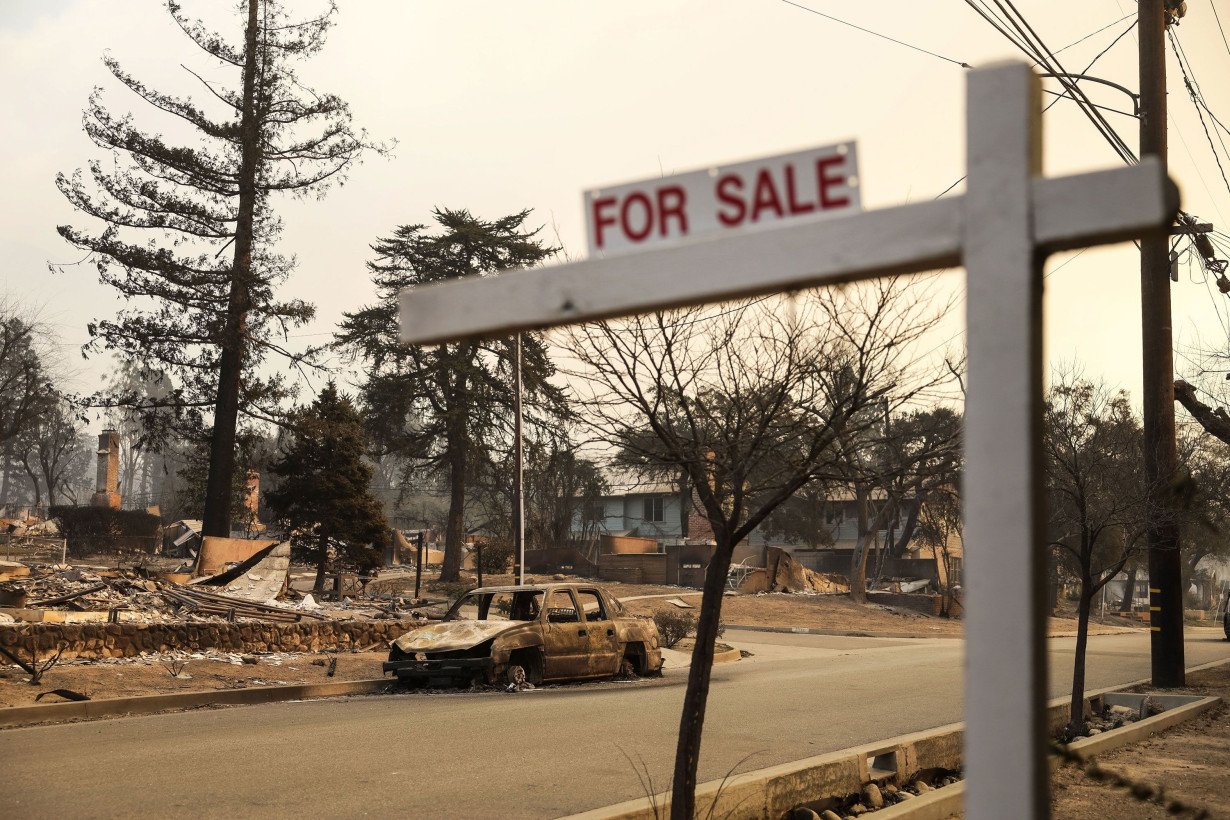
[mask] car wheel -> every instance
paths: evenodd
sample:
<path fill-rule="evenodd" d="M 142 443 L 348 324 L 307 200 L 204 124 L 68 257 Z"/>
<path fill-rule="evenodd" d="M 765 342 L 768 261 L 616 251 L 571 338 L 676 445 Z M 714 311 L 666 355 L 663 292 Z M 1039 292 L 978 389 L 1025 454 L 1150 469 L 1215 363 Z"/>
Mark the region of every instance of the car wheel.
<path fill-rule="evenodd" d="M 543 659 L 539 650 L 531 648 L 515 651 L 510 658 L 506 674 L 506 678 L 509 683 L 514 683 L 513 676 L 514 670 L 519 668 L 524 682 L 536 686 L 542 685 L 543 676 Z"/>

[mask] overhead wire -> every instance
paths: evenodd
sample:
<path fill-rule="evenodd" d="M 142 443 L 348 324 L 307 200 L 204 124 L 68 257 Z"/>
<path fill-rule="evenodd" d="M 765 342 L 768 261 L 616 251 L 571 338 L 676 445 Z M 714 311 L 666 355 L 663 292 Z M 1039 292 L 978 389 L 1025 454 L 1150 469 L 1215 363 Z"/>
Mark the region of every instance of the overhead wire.
<path fill-rule="evenodd" d="M 1194 71 L 1189 75 L 1190 64 L 1186 62 L 1184 53 L 1182 52 L 1173 29 L 1167 30 L 1172 51 L 1175 55 L 1177 63 L 1183 76 L 1184 82 L 1197 113 L 1204 132 L 1228 193 L 1230 193 L 1230 179 L 1222 162 L 1222 158 L 1215 145 L 1204 115 L 1204 108 L 1201 104 L 1198 89 L 1193 80 Z M 1222 150 L 1230 158 L 1230 153 L 1218 134 L 1218 138 L 1222 145 Z"/>
<path fill-rule="evenodd" d="M 780 2 L 868 34 L 897 44 L 913 50 L 968 69 L 973 68 L 968 63 L 945 56 L 929 50 L 855 24 L 845 20 L 790 0 L 780 0 Z"/>
<path fill-rule="evenodd" d="M 1212 9 L 1216 23 L 1227 51 L 1227 54 L 1230 55 L 1230 39 L 1227 39 L 1226 32 L 1222 25 L 1214 0 L 1208 0 Z"/>

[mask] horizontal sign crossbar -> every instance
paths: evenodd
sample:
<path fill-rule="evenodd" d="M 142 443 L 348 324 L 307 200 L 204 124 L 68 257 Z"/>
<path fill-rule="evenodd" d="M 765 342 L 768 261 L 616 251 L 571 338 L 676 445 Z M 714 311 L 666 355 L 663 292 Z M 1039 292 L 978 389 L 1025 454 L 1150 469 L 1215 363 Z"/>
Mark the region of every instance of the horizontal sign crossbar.
<path fill-rule="evenodd" d="M 798 220 L 751 233 L 700 239 L 656 250 L 414 288 L 403 292 L 400 300 L 402 341 L 430 345 L 463 338 L 505 336 L 517 332 L 696 304 L 961 265 L 965 226 L 963 196 L 825 220 Z M 1177 191 L 1154 159 L 1146 158 L 1137 166 L 1059 178 L 1036 178 L 1032 184 L 1034 242 L 1044 253 L 1125 240 L 1164 226 L 1177 203 Z"/>

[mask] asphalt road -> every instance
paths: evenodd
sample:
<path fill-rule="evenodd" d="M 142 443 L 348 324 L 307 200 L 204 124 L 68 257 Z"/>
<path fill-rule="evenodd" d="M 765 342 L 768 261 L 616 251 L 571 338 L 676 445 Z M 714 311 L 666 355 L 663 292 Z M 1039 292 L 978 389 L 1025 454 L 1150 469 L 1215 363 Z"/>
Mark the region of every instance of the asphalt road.
<path fill-rule="evenodd" d="M 222 817 L 553 817 L 643 795 L 638 776 L 651 775 L 655 790 L 669 782 L 685 673 L 676 669 L 660 680 L 553 687 L 522 693 L 393 695 L 212 710 L 0 731 L 0 813 L 9 818 L 157 816 Z M 733 768 L 754 769 L 961 720 L 962 641 L 946 639 L 902 640 L 733 632 L 725 640 L 755 653 L 754 657 L 715 668 L 699 779 L 717 779 Z M 1147 678 L 1149 670 L 1147 633 L 1090 638 L 1089 689 Z M 1230 645 L 1217 630 L 1188 630 L 1188 666 L 1230 657 Z M 1064 694 L 1074 640 L 1051 639 L 1052 695 Z"/>

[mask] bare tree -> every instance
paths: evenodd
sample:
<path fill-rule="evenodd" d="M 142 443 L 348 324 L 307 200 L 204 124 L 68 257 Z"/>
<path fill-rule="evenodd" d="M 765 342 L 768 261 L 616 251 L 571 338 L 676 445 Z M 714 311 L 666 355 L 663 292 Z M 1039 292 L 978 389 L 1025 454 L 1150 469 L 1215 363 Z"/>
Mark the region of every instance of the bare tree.
<path fill-rule="evenodd" d="M 849 482 L 855 489 L 859 513 L 859 536 L 853 553 L 850 577 L 852 598 L 859 602 L 866 602 L 867 566 L 871 544 L 878 541 L 880 532 L 885 531 L 885 541 L 880 550 L 881 564 L 885 555 L 901 556 L 914 534 L 923 502 L 932 492 L 955 485 L 961 460 L 960 415 L 949 408 L 939 407 L 934 409 L 908 411 L 892 421 L 886 407 L 882 419 L 866 425 L 858 436 L 842 437 L 842 463 Z"/>
<path fill-rule="evenodd" d="M 901 280 L 736 304 L 725 309 L 692 309 L 583 326 L 569 330 L 566 344 L 576 360 L 577 403 L 596 436 L 661 474 L 686 475 L 717 544 L 706 572 L 703 601 L 681 719 L 673 782 L 672 818 L 691 818 L 694 814 L 696 775 L 722 594 L 733 551 L 774 509 L 812 481 L 834 475 L 833 457 L 839 437 L 855 433 L 866 424 L 866 409 L 889 401 L 900 408 L 938 378 L 917 368 L 915 343 L 937 320 L 928 289 L 918 282 Z"/>
<path fill-rule="evenodd" d="M 1078 619 L 1068 732 L 1074 736 L 1083 734 L 1085 673 L 1090 612 L 1095 595 L 1142 549 L 1153 509 L 1144 475 L 1141 425 L 1130 405 L 1128 394 L 1061 372 L 1048 392 L 1044 417 L 1044 459 L 1049 502 L 1048 543 L 1062 556 L 1079 583 Z"/>
<path fill-rule="evenodd" d="M 933 489 L 919 501 L 918 530 L 919 541 L 932 549 L 936 558 L 940 590 L 942 597 L 941 615 L 947 617 L 951 614 L 952 596 L 955 585 L 953 581 L 955 566 L 952 553 L 953 543 L 959 545 L 964 553 L 963 524 L 960 495 L 957 484 L 946 484 Z"/>

